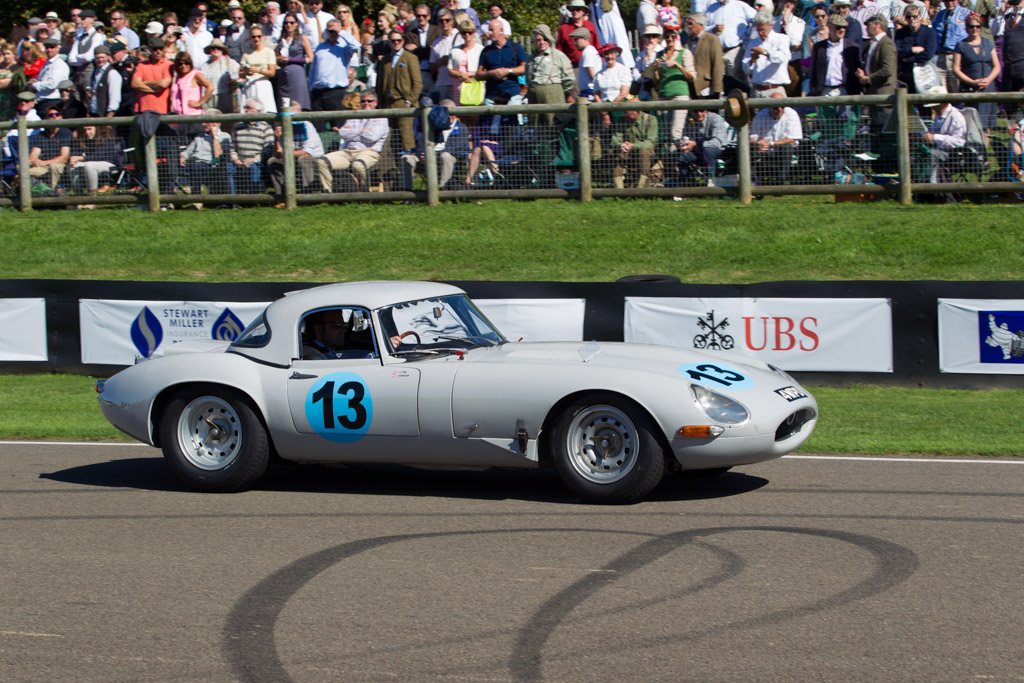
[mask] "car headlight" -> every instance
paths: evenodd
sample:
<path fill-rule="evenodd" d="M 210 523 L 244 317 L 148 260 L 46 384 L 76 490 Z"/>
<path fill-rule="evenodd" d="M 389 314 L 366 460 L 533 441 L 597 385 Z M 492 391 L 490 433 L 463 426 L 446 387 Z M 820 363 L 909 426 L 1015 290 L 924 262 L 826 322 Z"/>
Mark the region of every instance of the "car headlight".
<path fill-rule="evenodd" d="M 696 401 L 707 416 L 713 420 L 727 424 L 739 424 L 745 422 L 749 417 L 749 412 L 742 404 L 730 398 L 707 389 L 698 385 L 692 384 L 691 390 Z"/>

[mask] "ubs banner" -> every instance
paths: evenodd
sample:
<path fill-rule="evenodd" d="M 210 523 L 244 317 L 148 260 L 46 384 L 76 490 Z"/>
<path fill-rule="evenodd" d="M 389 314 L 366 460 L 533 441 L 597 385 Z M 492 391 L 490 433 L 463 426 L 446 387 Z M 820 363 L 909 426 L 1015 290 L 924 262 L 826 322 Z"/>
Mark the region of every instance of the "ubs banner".
<path fill-rule="evenodd" d="M 624 341 L 658 344 L 687 348 L 731 351 L 754 357 L 790 371 L 873 372 L 891 373 L 893 369 L 893 340 L 891 301 L 885 298 L 696 298 L 626 297 Z"/>
<path fill-rule="evenodd" d="M 0 361 L 46 361 L 48 357 L 45 302 L 43 298 L 0 298 Z"/>
<path fill-rule="evenodd" d="M 225 302 L 82 299 L 79 303 L 81 334 L 81 363 L 86 364 L 132 365 L 137 357 L 160 355 L 166 346 L 187 340 L 233 341 L 270 302 Z M 582 339 L 585 303 L 583 299 L 483 299 L 475 301 L 483 313 L 511 340 L 544 341 L 577 341 Z M 42 336 L 45 361 L 45 328 Z"/>
<path fill-rule="evenodd" d="M 1024 300 L 990 299 L 939 299 L 938 306 L 939 334 L 939 363 L 941 372 L 948 373 L 1024 374 Z"/>

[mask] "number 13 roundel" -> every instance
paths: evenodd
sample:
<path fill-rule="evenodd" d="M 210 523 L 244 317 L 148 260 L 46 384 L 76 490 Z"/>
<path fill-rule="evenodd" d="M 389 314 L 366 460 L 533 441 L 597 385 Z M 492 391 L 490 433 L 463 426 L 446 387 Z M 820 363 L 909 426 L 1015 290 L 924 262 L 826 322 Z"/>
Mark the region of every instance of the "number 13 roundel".
<path fill-rule="evenodd" d="M 352 443 L 359 440 L 368 432 L 373 416 L 372 397 L 364 379 L 356 374 L 348 372 L 340 372 L 327 375 L 314 383 L 307 394 L 305 402 L 305 414 L 314 432 L 320 436 L 336 443 Z"/>

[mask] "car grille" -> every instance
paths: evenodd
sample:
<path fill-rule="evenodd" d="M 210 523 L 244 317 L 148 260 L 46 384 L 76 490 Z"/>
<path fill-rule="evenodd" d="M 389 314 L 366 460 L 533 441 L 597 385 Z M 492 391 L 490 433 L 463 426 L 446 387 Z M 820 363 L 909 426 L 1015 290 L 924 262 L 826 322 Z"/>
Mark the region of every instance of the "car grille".
<path fill-rule="evenodd" d="M 800 431 L 803 425 L 814 418 L 814 411 L 810 409 L 802 409 L 791 414 L 777 427 L 775 434 L 775 441 L 782 441 L 789 438 Z"/>

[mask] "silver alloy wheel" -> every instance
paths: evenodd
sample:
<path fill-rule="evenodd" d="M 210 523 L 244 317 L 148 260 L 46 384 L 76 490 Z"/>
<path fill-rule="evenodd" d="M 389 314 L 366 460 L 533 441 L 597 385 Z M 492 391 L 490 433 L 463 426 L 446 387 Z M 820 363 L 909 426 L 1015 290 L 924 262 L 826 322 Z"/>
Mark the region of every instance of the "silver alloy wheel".
<path fill-rule="evenodd" d="M 238 457 L 242 444 L 241 422 L 238 413 L 232 404 L 221 397 L 208 395 L 199 397 L 191 401 L 182 411 L 178 419 L 177 431 L 180 450 L 189 463 L 200 469 L 211 471 L 221 470 L 230 464 Z"/>
<path fill-rule="evenodd" d="M 622 411 L 610 405 L 596 405 L 585 408 L 571 421 L 566 434 L 566 446 L 569 463 L 576 472 L 588 481 L 600 484 L 609 484 L 621 480 L 632 470 L 637 461 L 638 440 L 636 428 L 631 419 Z"/>

